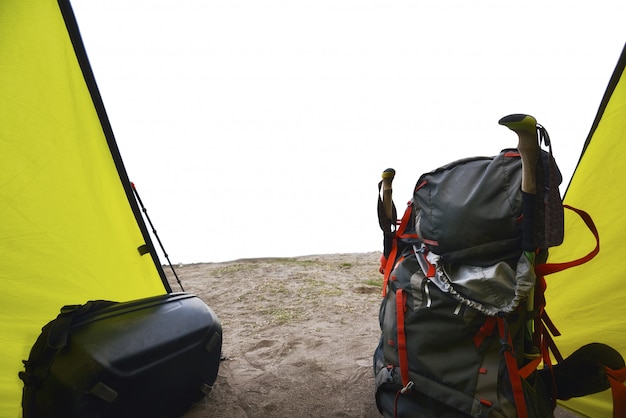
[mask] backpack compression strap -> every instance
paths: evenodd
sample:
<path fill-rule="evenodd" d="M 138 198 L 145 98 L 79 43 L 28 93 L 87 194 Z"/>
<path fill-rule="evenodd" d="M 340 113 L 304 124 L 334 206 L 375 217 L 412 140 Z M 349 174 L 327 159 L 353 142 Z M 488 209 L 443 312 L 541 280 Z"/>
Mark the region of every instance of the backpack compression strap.
<path fill-rule="evenodd" d="M 518 418 L 527 418 L 528 414 L 520 375 L 519 371 L 513 350 L 512 340 L 508 331 L 503 317 L 496 317 L 496 319 L 502 344 L 502 349 L 506 364 L 513 393 Z"/>
<path fill-rule="evenodd" d="M 406 298 L 407 300 L 406 292 L 402 289 L 398 289 L 396 292 L 396 305 L 397 327 L 397 343 L 398 359 L 401 373 L 402 383 L 405 389 L 410 387 L 407 346 L 404 325 L 405 327 L 405 320 Z"/>

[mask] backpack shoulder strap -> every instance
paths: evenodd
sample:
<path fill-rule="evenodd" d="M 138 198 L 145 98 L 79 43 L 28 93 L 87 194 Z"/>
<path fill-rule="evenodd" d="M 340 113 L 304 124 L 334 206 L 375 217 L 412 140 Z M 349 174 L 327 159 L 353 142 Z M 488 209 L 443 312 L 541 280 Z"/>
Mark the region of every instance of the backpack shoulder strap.
<path fill-rule="evenodd" d="M 84 314 L 102 309 L 116 303 L 111 301 L 95 300 L 82 305 L 67 305 L 62 307 L 56 319 L 52 320 L 42 328 L 42 332 L 31 349 L 28 360 L 23 361 L 26 370 L 18 372 L 18 377 L 24 382 L 22 406 L 24 418 L 37 416 L 36 399 L 36 392 L 48 375 L 57 353 L 61 349 L 67 344 L 69 332 L 74 320 Z"/>

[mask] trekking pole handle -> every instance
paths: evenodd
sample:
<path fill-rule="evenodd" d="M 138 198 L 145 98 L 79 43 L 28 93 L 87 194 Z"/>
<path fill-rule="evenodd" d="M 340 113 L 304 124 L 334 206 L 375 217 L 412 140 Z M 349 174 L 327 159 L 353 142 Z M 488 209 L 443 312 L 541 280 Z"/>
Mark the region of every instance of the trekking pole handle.
<path fill-rule="evenodd" d="M 393 215 L 392 185 L 392 183 L 395 175 L 395 171 L 392 167 L 387 169 L 382 172 L 382 193 L 383 205 L 385 213 L 388 219 L 391 219 Z"/>

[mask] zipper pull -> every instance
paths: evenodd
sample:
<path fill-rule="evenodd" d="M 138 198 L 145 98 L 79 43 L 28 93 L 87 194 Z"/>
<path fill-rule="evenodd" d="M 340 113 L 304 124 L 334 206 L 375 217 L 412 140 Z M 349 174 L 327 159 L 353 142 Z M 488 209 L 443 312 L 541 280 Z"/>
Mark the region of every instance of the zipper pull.
<path fill-rule="evenodd" d="M 422 271 L 427 278 L 435 277 L 436 273 L 436 267 L 428 261 L 426 257 L 427 248 L 423 245 L 419 249 L 414 245 L 413 247 L 414 253 Z"/>
<path fill-rule="evenodd" d="M 410 381 L 409 381 L 406 386 L 401 389 L 400 393 L 402 394 L 409 393 L 412 391 L 412 387 L 414 386 L 414 382 Z"/>

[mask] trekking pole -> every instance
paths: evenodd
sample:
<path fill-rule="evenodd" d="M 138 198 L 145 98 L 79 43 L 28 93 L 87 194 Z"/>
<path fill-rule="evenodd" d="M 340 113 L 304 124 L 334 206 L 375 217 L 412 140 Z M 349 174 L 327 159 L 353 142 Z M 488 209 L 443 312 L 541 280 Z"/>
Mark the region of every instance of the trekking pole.
<path fill-rule="evenodd" d="M 392 219 L 393 215 L 392 185 L 393 180 L 395 176 L 395 169 L 389 168 L 384 170 L 382 174 L 382 188 L 383 204 L 386 215 L 388 219 Z"/>
<path fill-rule="evenodd" d="M 381 265 L 380 272 L 382 273 L 387 260 L 392 250 L 394 243 L 396 228 L 397 217 L 396 210 L 393 203 L 392 196 L 392 182 L 395 175 L 395 169 L 389 168 L 382 172 L 382 178 L 378 184 L 378 201 L 377 208 L 379 225 L 383 233 L 383 257 L 381 260 Z"/>
<path fill-rule="evenodd" d="M 184 289 L 180 280 L 159 237 L 155 228 L 153 224 L 148 215 L 147 210 L 144 205 L 139 195 L 134 182 L 131 182 L 131 187 L 144 215 L 146 218 L 159 245 L 178 284 L 184 293 Z"/>
<path fill-rule="evenodd" d="M 538 125 L 536 119 L 532 116 L 524 114 L 513 114 L 501 118 L 498 123 L 509 128 L 518 135 L 518 149 L 522 163 L 522 176 L 521 181 L 522 203 L 522 251 L 534 269 L 536 256 L 535 251 L 537 246 L 534 235 L 535 223 L 535 212 L 537 188 L 537 161 L 540 157 L 540 147 L 538 141 Z M 527 322 L 528 337 L 525 341 L 525 355 L 532 357 L 539 355 L 533 346 L 533 336 L 535 332 L 534 320 L 530 318 Z M 535 312 L 535 300 L 534 296 L 535 288 L 534 285 L 527 299 L 527 312 Z"/>

